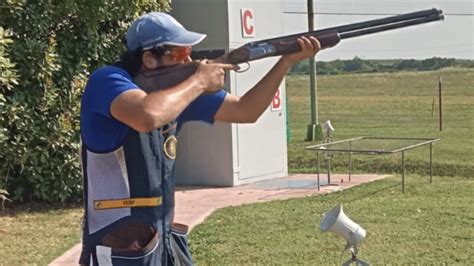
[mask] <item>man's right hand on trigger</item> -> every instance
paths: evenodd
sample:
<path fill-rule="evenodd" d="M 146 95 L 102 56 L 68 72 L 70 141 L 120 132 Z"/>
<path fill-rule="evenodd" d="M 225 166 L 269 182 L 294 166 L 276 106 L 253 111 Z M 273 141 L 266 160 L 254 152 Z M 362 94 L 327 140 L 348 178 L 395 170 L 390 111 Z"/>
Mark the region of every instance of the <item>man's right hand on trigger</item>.
<path fill-rule="evenodd" d="M 230 64 L 212 63 L 207 60 L 203 60 L 199 62 L 197 69 L 195 73 L 196 76 L 202 84 L 204 88 L 204 92 L 214 92 L 220 90 L 224 86 L 225 80 L 225 71 L 235 69 L 235 66 Z"/>

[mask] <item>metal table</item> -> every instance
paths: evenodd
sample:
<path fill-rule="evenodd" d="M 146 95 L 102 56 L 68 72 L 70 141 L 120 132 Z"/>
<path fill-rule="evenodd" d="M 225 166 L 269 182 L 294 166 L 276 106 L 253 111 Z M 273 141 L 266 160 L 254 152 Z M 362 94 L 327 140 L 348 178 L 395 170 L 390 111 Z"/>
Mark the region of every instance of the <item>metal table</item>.
<path fill-rule="evenodd" d="M 320 162 L 319 153 L 323 152 L 327 155 L 334 152 L 349 153 L 349 182 L 351 181 L 352 161 L 352 154 L 381 155 L 398 153 L 399 151 L 401 154 L 402 182 L 402 193 L 404 193 L 405 169 L 405 151 L 428 144 L 430 148 L 430 184 L 432 180 L 433 171 L 432 166 L 433 156 L 432 147 L 433 143 L 440 140 L 439 138 L 407 138 L 385 137 L 360 137 L 319 144 L 306 147 L 305 150 L 317 151 L 317 168 L 318 190 L 320 190 Z M 330 180 L 331 160 L 330 155 L 326 157 L 327 176 L 328 180 L 327 184 L 331 184 Z"/>

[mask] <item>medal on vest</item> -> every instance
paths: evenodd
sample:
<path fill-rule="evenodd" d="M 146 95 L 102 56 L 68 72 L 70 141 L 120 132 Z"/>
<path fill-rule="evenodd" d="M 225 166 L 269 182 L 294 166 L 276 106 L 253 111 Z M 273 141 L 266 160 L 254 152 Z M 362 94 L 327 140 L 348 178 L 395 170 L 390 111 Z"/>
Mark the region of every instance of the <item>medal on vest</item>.
<path fill-rule="evenodd" d="M 167 137 L 165 141 L 164 140 L 163 149 L 165 154 L 168 159 L 173 159 L 173 161 L 176 157 L 177 149 L 177 138 L 173 135 L 171 135 Z"/>

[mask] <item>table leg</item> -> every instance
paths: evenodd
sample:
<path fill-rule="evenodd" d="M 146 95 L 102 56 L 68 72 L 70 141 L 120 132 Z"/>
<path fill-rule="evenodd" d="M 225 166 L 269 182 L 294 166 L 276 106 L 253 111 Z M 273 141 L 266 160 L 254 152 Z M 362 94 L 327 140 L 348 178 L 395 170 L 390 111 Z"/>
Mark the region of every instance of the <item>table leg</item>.
<path fill-rule="evenodd" d="M 432 183 L 432 177 L 433 173 L 432 162 L 433 157 L 432 152 L 432 143 L 430 143 L 430 183 Z"/>
<path fill-rule="evenodd" d="M 352 166 L 352 152 L 349 152 L 349 182 L 351 182 L 351 178 Z"/>
<path fill-rule="evenodd" d="M 317 188 L 319 192 L 320 190 L 320 165 L 319 152 L 317 152 Z"/>
<path fill-rule="evenodd" d="M 327 180 L 329 186 L 331 183 L 331 158 L 330 156 L 332 155 L 328 155 L 327 160 Z"/>
<path fill-rule="evenodd" d="M 404 190 L 405 174 L 405 155 L 404 151 L 400 152 L 402 153 L 402 192 L 403 194 L 405 190 Z"/>
<path fill-rule="evenodd" d="M 350 141 L 349 144 L 349 182 L 351 182 L 351 178 L 352 166 L 352 151 L 351 153 L 352 147 L 352 141 Z"/>

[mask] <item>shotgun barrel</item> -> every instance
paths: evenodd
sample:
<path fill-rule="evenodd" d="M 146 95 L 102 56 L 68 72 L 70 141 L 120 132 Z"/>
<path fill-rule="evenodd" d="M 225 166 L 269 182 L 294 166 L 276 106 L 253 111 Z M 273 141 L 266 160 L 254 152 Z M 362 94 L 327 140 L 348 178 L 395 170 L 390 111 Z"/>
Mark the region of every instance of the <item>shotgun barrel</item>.
<path fill-rule="evenodd" d="M 339 43 L 341 39 L 356 37 L 364 35 L 426 23 L 444 19 L 441 9 L 431 9 L 377 19 L 314 31 L 301 33 L 258 41 L 248 43 L 234 50 L 220 58 L 217 61 L 234 64 L 238 64 L 271 56 L 276 56 L 296 52 L 300 50 L 300 46 L 296 41 L 298 37 L 305 36 L 314 36 L 319 40 L 322 49 L 330 48 Z"/>
<path fill-rule="evenodd" d="M 263 58 L 282 55 L 296 52 L 301 49 L 297 41 L 298 38 L 304 36 L 313 36 L 317 38 L 321 45 L 322 49 L 333 47 L 338 44 L 341 40 L 385 31 L 427 23 L 444 19 L 442 10 L 433 8 L 426 10 L 381 18 L 308 32 L 305 32 L 247 43 L 227 53 L 216 58 L 207 58 L 214 62 L 234 64 L 239 64 Z M 133 80 L 143 89 L 148 92 L 173 86 L 185 80 L 195 72 L 197 67 L 197 62 L 192 62 L 188 64 L 180 64 L 175 66 L 162 68 L 138 74 Z"/>
<path fill-rule="evenodd" d="M 340 33 L 340 38 L 343 39 L 349 38 L 356 37 L 369 34 L 395 29 L 411 26 L 440 20 L 444 19 L 444 15 L 433 15 L 405 21 L 396 22 L 395 23 L 377 26 L 375 27 L 365 28 L 348 32 L 344 32 Z"/>
<path fill-rule="evenodd" d="M 340 33 L 348 32 L 356 30 L 365 29 L 373 27 L 406 21 L 410 20 L 423 18 L 433 16 L 439 17 L 441 19 L 443 11 L 439 9 L 433 8 L 425 10 L 409 13 L 398 15 L 391 16 L 383 18 L 370 20 L 362 22 L 354 23 L 349 24 L 315 31 L 316 34 L 321 33 L 325 31 L 336 31 Z"/>

